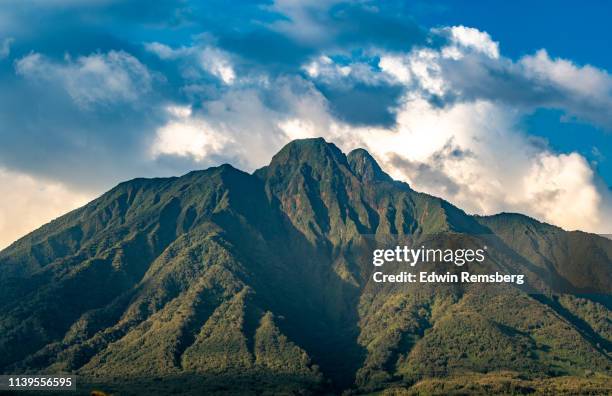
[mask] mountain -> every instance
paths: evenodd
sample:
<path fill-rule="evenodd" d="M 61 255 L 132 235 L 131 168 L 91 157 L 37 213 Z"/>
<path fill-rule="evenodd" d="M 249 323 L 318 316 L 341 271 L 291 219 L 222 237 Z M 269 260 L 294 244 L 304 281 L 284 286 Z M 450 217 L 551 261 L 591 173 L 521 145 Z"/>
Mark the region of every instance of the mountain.
<path fill-rule="evenodd" d="M 294 140 L 273 157 L 269 165 L 250 174 L 225 165 L 172 178 L 136 179 L 121 184 L 92 202 L 49 223 L 0 252 L 0 373 L 77 373 L 82 392 L 97 387 L 116 394 L 282 393 L 286 394 L 387 392 L 391 394 L 507 393 L 612 393 L 612 315 L 611 311 L 612 241 L 592 234 L 564 230 L 518 214 L 471 216 L 442 199 L 414 191 L 408 184 L 389 178 L 367 151 L 358 148 L 347 155 L 322 139 Z M 408 242 L 430 246 L 488 247 L 485 266 L 435 267 L 440 272 L 466 270 L 477 273 L 505 272 L 526 274 L 525 285 L 377 283 L 373 281 L 372 248 Z M 388 263 L 384 272 L 401 271 L 404 266 Z"/>

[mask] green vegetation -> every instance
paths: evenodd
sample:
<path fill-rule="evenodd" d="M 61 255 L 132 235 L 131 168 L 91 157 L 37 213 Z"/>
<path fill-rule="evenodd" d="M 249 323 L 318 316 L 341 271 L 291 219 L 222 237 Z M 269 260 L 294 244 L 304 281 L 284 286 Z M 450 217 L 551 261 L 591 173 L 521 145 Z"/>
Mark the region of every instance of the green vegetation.
<path fill-rule="evenodd" d="M 460 376 L 441 379 L 425 379 L 408 388 L 392 387 L 380 393 L 385 396 L 433 395 L 489 395 L 493 394 L 512 395 L 604 395 L 612 393 L 612 387 L 610 383 L 611 378 L 606 376 L 584 378 L 580 377 L 564 376 L 552 378 L 528 379 L 516 372 L 503 371 L 488 374 L 464 373 Z"/>

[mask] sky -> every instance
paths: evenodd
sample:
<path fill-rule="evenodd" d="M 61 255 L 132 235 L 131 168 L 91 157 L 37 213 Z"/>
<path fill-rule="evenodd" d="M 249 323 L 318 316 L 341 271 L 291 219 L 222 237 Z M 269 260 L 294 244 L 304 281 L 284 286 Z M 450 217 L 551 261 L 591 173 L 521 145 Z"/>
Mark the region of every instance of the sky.
<path fill-rule="evenodd" d="M 366 147 L 392 177 L 408 182 L 414 189 L 445 198 L 470 213 L 520 212 L 570 230 L 612 234 L 612 52 L 609 2 L 519 1 L 308 1 L 74 0 L 5 0 L 0 3 L 0 249 L 43 224 L 90 201 L 122 181 L 137 177 L 173 176 L 227 162 L 248 172 L 267 164 L 273 154 L 292 139 L 321 136 L 345 150 Z"/>

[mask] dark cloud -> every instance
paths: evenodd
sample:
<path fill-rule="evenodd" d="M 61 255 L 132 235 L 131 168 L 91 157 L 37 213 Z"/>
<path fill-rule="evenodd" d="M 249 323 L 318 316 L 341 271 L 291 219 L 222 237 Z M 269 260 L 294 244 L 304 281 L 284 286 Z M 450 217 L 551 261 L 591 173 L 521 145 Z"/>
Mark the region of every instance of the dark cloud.
<path fill-rule="evenodd" d="M 316 49 L 296 42 L 276 32 L 265 30 L 261 30 L 237 34 L 236 33 L 222 34 L 218 39 L 219 46 L 240 56 L 248 68 L 276 74 L 291 72 L 296 72 L 301 64 L 317 53 Z"/>
<path fill-rule="evenodd" d="M 347 87 L 343 86 L 324 85 L 319 88 L 329 102 L 332 113 L 338 118 L 346 123 L 359 126 L 360 125 L 390 127 L 394 125 L 396 121 L 395 108 L 399 99 L 404 91 L 401 87 L 392 85 L 384 85 L 374 86 L 361 83 L 355 83 Z"/>
<path fill-rule="evenodd" d="M 146 161 L 146 139 L 163 120 L 164 116 L 152 98 L 143 97 L 140 105 L 136 107 L 128 106 L 123 103 L 103 105 L 92 109 L 80 107 L 60 86 L 44 83 L 35 83 L 20 79 L 2 82 L 3 88 L 0 92 L 0 165 L 35 175 L 41 175 L 51 179 L 58 179 L 70 184 L 92 189 L 105 188 L 126 177 L 152 173 Z"/>
<path fill-rule="evenodd" d="M 369 6 L 358 3 L 341 4 L 331 9 L 331 27 L 337 27 L 338 31 L 337 39 L 334 45 L 343 48 L 354 46 L 365 47 L 370 46 L 392 50 L 399 50 L 404 51 L 409 50 L 412 46 L 425 44 L 429 35 L 410 15 L 409 11 L 401 6 L 406 2 L 394 2 L 390 1 Z"/>

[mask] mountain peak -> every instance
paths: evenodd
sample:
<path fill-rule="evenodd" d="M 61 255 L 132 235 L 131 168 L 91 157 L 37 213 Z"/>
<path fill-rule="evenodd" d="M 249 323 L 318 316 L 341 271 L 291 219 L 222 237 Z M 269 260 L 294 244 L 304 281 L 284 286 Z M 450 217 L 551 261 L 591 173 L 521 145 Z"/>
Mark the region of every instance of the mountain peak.
<path fill-rule="evenodd" d="M 285 145 L 272 159 L 269 165 L 256 171 L 255 175 L 262 176 L 266 174 L 278 173 L 279 169 L 283 169 L 282 173 L 291 172 L 306 165 L 317 173 L 329 168 L 330 166 L 335 167 L 339 165 L 344 165 L 348 171 L 349 166 L 346 157 L 338 147 L 332 143 L 330 143 L 319 137 L 320 138 L 311 138 L 294 140 Z"/>
<path fill-rule="evenodd" d="M 362 148 L 358 148 L 353 150 L 347 155 L 347 159 L 352 170 L 357 175 L 364 181 L 392 181 L 391 177 L 383 171 L 374 158 L 370 154 L 368 151 Z"/>
<path fill-rule="evenodd" d="M 344 155 L 341 151 L 335 144 L 327 142 L 324 138 L 320 137 L 316 138 L 310 138 L 293 140 L 287 144 L 273 157 L 272 162 L 273 164 L 277 160 L 283 160 L 290 159 L 306 161 L 320 159 L 327 157 L 340 158 L 344 159 Z"/>

